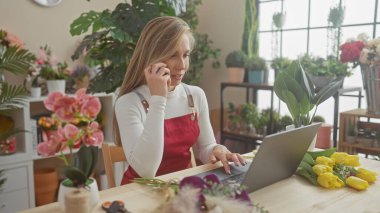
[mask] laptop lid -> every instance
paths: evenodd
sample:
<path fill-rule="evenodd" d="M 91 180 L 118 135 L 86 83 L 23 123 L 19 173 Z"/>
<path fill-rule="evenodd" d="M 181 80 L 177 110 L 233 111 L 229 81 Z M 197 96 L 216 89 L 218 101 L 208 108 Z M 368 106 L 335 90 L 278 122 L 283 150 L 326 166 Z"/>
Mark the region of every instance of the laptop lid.
<path fill-rule="evenodd" d="M 316 123 L 310 125 L 266 136 L 263 141 L 250 166 L 244 177 L 242 184 L 246 186 L 249 193 L 289 177 L 293 175 L 303 158 L 316 134 L 317 131 L 321 124 L 322 123 Z"/>
<path fill-rule="evenodd" d="M 321 123 L 317 123 L 302 127 L 266 136 L 263 140 L 258 151 L 250 164 L 243 166 L 236 166 L 232 163 L 230 163 L 231 175 L 226 174 L 223 168 L 219 168 L 198 174 L 199 177 L 203 177 L 211 173 L 217 175 L 222 182 L 231 183 L 236 184 L 236 180 L 240 182 L 240 175 L 244 175 L 242 179 L 241 183 L 247 187 L 246 189 L 249 193 L 289 177 L 294 174 L 304 155 L 308 149 Z"/>

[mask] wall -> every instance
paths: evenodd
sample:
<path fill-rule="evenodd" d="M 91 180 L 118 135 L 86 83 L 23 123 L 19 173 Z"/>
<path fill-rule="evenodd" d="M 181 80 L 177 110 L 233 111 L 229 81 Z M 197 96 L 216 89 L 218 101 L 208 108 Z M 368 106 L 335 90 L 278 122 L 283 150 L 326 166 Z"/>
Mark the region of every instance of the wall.
<path fill-rule="evenodd" d="M 244 28 L 244 10 L 245 0 L 202 0 L 203 4 L 198 8 L 199 22 L 199 26 L 197 30 L 200 32 L 208 34 L 210 39 L 214 42 L 214 46 L 221 49 L 221 53 L 220 57 L 221 67 L 218 69 L 213 69 L 210 62 L 207 62 L 203 70 L 203 78 L 200 85 L 205 91 L 209 104 L 209 108 L 212 109 L 220 108 L 220 83 L 228 81 L 227 69 L 224 62 L 226 55 L 233 50 L 240 50 L 241 48 L 242 37 Z M 242 89 L 231 89 L 226 90 L 224 97 L 229 97 L 226 101 L 239 102 L 245 97 L 245 92 L 242 93 Z"/>

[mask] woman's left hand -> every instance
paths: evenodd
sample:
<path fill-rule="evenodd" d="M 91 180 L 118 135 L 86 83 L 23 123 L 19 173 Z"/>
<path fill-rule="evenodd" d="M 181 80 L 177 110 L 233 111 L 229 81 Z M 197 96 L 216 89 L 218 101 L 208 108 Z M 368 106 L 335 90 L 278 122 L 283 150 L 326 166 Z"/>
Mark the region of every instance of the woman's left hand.
<path fill-rule="evenodd" d="M 244 158 L 238 153 L 231 153 L 225 146 L 221 145 L 218 145 L 214 147 L 210 156 L 210 159 L 212 163 L 215 163 L 220 160 L 227 174 L 231 174 L 230 170 L 229 161 L 234 162 L 235 165 L 237 166 L 242 165 L 246 165 L 246 162 Z"/>

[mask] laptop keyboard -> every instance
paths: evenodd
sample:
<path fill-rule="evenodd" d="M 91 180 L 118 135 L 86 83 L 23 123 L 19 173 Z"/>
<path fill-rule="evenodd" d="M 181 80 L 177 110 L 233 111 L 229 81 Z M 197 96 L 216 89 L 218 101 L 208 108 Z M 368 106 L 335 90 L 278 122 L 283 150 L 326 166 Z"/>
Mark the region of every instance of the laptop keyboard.
<path fill-rule="evenodd" d="M 238 184 L 242 183 L 242 182 L 244 178 L 244 174 L 246 173 L 240 173 L 238 174 L 237 174 L 230 176 L 227 178 L 222 180 L 221 182 L 224 184 L 233 184 L 238 183 Z"/>

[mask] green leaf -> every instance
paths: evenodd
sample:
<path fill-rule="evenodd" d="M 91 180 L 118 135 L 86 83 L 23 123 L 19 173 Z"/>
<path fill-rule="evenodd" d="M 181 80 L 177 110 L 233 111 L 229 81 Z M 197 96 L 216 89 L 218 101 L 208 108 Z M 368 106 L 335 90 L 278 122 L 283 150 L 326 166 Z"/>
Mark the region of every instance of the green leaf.
<path fill-rule="evenodd" d="M 10 109 L 19 108 L 26 104 L 27 100 L 26 94 L 27 94 L 25 87 L 21 85 L 10 85 L 9 86 L 7 82 L 5 82 L 1 84 L 1 89 L 2 91 L 0 95 L 0 111 L 2 110 L 6 110 Z"/>
<path fill-rule="evenodd" d="M 102 13 L 93 11 L 92 10 L 86 13 L 82 13 L 79 18 L 76 19 L 71 23 L 70 28 L 70 32 L 72 36 L 79 35 L 88 31 L 91 26 L 96 23 L 95 28 L 97 30 L 103 27 L 104 27 L 101 23 L 101 19 L 104 15 L 105 12 Z"/>
<path fill-rule="evenodd" d="M 324 87 L 313 97 L 312 102 L 313 103 L 318 106 L 320 104 L 338 92 L 338 91 L 341 87 L 343 83 L 343 79 L 339 79 L 329 83 L 328 85 Z"/>
<path fill-rule="evenodd" d="M 317 178 L 315 175 L 311 174 L 304 168 L 299 166 L 296 171 L 296 174 L 301 176 L 305 178 L 314 185 L 318 185 Z"/>
<path fill-rule="evenodd" d="M 77 153 L 78 159 L 78 163 L 77 168 L 81 171 L 82 171 L 86 178 L 86 179 L 89 178 L 95 167 L 97 163 L 98 157 L 98 152 L 99 148 L 97 147 L 91 146 L 87 147 L 83 145 L 82 146 Z"/>
<path fill-rule="evenodd" d="M 13 129 L 7 132 L 0 133 L 0 140 L 5 140 L 10 137 L 18 133 L 24 132 L 28 132 L 28 131 L 16 128 Z"/>
<path fill-rule="evenodd" d="M 0 71 L 5 70 L 10 72 L 14 74 L 26 74 L 31 66 L 35 59 L 35 56 L 27 50 L 18 48 L 13 46 L 11 46 L 6 49 L 3 53 L 4 54 L 0 54 Z"/>
<path fill-rule="evenodd" d="M 315 159 L 320 156 L 330 157 L 335 151 L 336 153 L 336 148 L 329 148 L 331 149 L 327 149 L 322 151 L 311 151 L 313 152 L 308 151 L 307 153 L 311 155 L 313 159 Z"/>
<path fill-rule="evenodd" d="M 85 174 L 80 170 L 78 168 L 67 166 L 66 166 L 62 168 L 62 171 L 66 177 L 70 179 L 72 182 L 74 187 L 84 186 L 86 182 L 87 178 Z"/>

